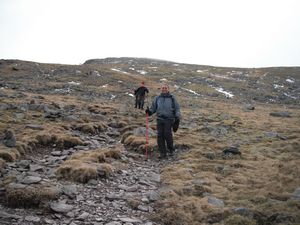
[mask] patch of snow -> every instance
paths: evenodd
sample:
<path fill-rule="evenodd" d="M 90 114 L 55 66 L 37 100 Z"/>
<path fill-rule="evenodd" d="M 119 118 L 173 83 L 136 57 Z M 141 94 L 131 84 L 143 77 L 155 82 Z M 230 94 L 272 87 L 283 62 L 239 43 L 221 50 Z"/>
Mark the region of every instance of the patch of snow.
<path fill-rule="evenodd" d="M 118 83 L 123 83 L 123 81 L 119 80 L 118 79 Z"/>
<path fill-rule="evenodd" d="M 175 90 L 176 89 L 179 89 L 180 87 L 178 85 L 174 85 Z"/>
<path fill-rule="evenodd" d="M 286 82 L 292 83 L 296 82 L 292 79 L 286 79 Z"/>
<path fill-rule="evenodd" d="M 157 69 L 159 67 L 154 66 L 156 67 L 147 67 L 150 69 Z"/>
<path fill-rule="evenodd" d="M 4 90 L 4 87 L 1 87 L 0 90 Z"/>
<path fill-rule="evenodd" d="M 95 70 L 91 73 L 94 75 L 101 77 L 101 74 L 96 70 Z"/>
<path fill-rule="evenodd" d="M 106 88 L 108 87 L 108 84 L 106 84 L 101 87 Z"/>
<path fill-rule="evenodd" d="M 202 70 L 197 70 L 196 72 L 201 73 L 205 72 Z"/>
<path fill-rule="evenodd" d="M 117 97 L 116 96 L 111 94 L 111 98 L 109 99 L 113 99 Z"/>
<path fill-rule="evenodd" d="M 126 92 L 125 94 L 126 94 L 132 97 L 136 97 L 131 93 Z"/>
<path fill-rule="evenodd" d="M 177 67 L 178 66 L 180 65 L 178 64 L 173 64 L 173 66 Z"/>
<path fill-rule="evenodd" d="M 224 75 L 210 74 L 211 76 L 219 78 L 231 80 L 238 81 L 245 81 L 243 80 L 234 78 L 225 76 Z"/>
<path fill-rule="evenodd" d="M 136 68 L 130 67 L 129 69 L 134 71 L 135 69 Z"/>
<path fill-rule="evenodd" d="M 119 73 L 130 74 L 128 72 L 120 70 L 121 69 L 111 68 L 112 71 L 121 72 Z"/>
<path fill-rule="evenodd" d="M 202 96 L 200 94 L 192 90 L 184 88 L 180 88 L 182 89 L 189 92 L 198 96 Z"/>
<path fill-rule="evenodd" d="M 142 75 L 146 75 L 148 73 L 146 71 L 142 70 L 137 70 L 137 72 L 138 72 Z"/>
<path fill-rule="evenodd" d="M 66 88 L 68 89 L 55 89 L 54 92 L 58 93 L 62 93 L 60 94 L 65 93 L 70 93 L 71 92 L 70 88 Z"/>
<path fill-rule="evenodd" d="M 73 85 L 80 85 L 80 82 L 76 82 L 72 81 L 70 82 L 68 82 L 68 84 Z"/>
<path fill-rule="evenodd" d="M 293 99 L 297 99 L 297 98 L 286 93 L 283 93 L 284 95 L 288 97 Z"/>
<path fill-rule="evenodd" d="M 75 70 L 77 71 L 74 73 L 79 74 L 82 72 L 80 70 Z"/>
<path fill-rule="evenodd" d="M 162 78 L 162 79 L 159 80 L 163 82 L 164 82 L 168 80 L 166 78 Z"/>
<path fill-rule="evenodd" d="M 223 94 L 228 98 L 232 98 L 234 95 L 231 93 L 226 91 L 221 87 L 214 87 L 211 85 L 209 85 L 217 91 Z"/>
<path fill-rule="evenodd" d="M 285 87 L 283 85 L 273 84 L 273 85 L 275 89 L 281 88 Z"/>

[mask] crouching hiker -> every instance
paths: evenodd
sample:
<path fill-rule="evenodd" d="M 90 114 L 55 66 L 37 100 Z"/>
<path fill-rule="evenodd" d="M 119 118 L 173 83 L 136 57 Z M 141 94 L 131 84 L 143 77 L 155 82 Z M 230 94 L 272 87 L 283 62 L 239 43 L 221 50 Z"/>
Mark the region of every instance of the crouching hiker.
<path fill-rule="evenodd" d="M 174 154 L 173 138 L 172 131 L 172 127 L 173 129 L 175 133 L 178 128 L 181 114 L 179 105 L 175 97 L 169 93 L 169 87 L 166 83 L 161 86 L 161 94 L 155 97 L 152 103 L 151 107 L 146 109 L 146 114 L 151 115 L 157 112 L 157 142 L 160 154 L 160 158 L 167 158 L 167 149 L 168 149 L 170 155 Z M 177 128 L 172 126 L 176 123 Z M 166 147 L 167 144 L 167 148 Z"/>
<path fill-rule="evenodd" d="M 135 97 L 136 95 L 135 108 L 139 107 L 137 108 L 142 109 L 143 109 L 144 106 L 145 96 L 146 93 L 149 93 L 148 89 L 145 86 L 145 84 L 143 80 L 141 83 L 141 86 L 134 91 Z"/>

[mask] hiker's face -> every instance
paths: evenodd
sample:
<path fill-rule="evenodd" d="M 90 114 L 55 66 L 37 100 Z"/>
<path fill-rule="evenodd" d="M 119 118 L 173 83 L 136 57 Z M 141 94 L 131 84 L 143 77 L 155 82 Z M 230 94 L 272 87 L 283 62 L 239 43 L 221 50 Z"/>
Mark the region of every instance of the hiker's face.
<path fill-rule="evenodd" d="M 161 92 L 164 93 L 168 93 L 169 91 L 169 87 L 165 85 L 164 84 L 161 88 Z"/>

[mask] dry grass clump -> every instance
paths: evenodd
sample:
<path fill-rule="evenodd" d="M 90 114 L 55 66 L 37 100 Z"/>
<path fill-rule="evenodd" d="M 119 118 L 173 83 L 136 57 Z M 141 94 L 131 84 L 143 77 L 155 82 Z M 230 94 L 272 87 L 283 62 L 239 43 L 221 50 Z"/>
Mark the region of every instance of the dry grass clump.
<path fill-rule="evenodd" d="M 88 106 L 88 110 L 93 113 L 98 114 L 106 115 L 107 114 L 115 114 L 116 110 L 115 108 L 111 106 L 107 106 L 101 105 L 95 104 L 97 105 L 92 105 Z"/>
<path fill-rule="evenodd" d="M 81 152 L 74 154 L 70 159 L 66 161 L 56 170 L 56 174 L 59 178 L 63 178 L 78 182 L 85 183 L 92 179 L 96 179 L 99 177 L 108 177 L 113 173 L 114 169 L 110 163 L 115 159 L 121 159 L 121 151 L 118 149 L 103 149 L 105 150 L 97 149 L 99 150 Z"/>
<path fill-rule="evenodd" d="M 5 164 L 6 166 L 6 161 L 4 159 L 0 158 L 0 172 L 3 167 L 4 169 Z"/>
<path fill-rule="evenodd" d="M 50 187 L 39 185 L 32 186 L 28 186 L 12 183 L 6 186 L 6 201 L 9 207 L 37 207 L 51 200 L 56 199 L 58 198 L 60 194 L 60 190 L 58 188 L 54 187 Z"/>
<path fill-rule="evenodd" d="M 128 149 L 136 151 L 141 153 L 145 153 L 146 147 L 146 138 L 142 136 L 138 136 L 134 135 L 129 131 L 128 130 L 123 136 L 121 141 Z M 155 152 L 153 151 L 157 150 L 157 142 L 155 138 L 149 138 L 149 142 L 147 146 L 147 150 L 150 152 Z"/>
<path fill-rule="evenodd" d="M 103 123 L 86 123 L 82 124 L 75 124 L 77 125 L 73 126 L 73 129 L 75 129 L 87 134 L 94 134 L 105 131 L 107 129 L 107 125 Z"/>
<path fill-rule="evenodd" d="M 84 145 L 83 141 L 77 137 L 75 137 L 63 134 L 58 135 L 54 134 L 53 135 L 47 134 L 36 135 L 36 140 L 38 141 L 38 145 L 44 146 L 48 146 L 52 147 L 54 144 L 57 148 L 62 149 L 69 148 L 73 147 L 77 145 Z"/>
<path fill-rule="evenodd" d="M 63 178 L 77 182 L 86 183 L 91 179 L 96 179 L 99 177 L 108 177 L 111 173 L 112 175 L 113 170 L 112 166 L 106 163 L 100 163 L 84 162 L 78 159 L 70 159 L 72 160 L 68 160 L 61 165 L 56 171 L 56 175 L 61 179 Z"/>
<path fill-rule="evenodd" d="M 238 215 L 233 215 L 229 217 L 225 220 L 225 225 L 255 225 L 257 224 L 255 220 L 251 219 Z"/>
<path fill-rule="evenodd" d="M 154 220 L 160 224 L 175 225 L 199 225 L 206 224 L 217 223 L 221 221 L 229 215 L 228 211 L 222 208 L 213 206 L 209 204 L 206 197 L 205 198 L 185 197 L 174 197 L 171 199 L 167 199 L 157 203 L 157 209 L 158 214 L 154 215 Z"/>
<path fill-rule="evenodd" d="M 12 162 L 16 160 L 20 157 L 20 154 L 18 150 L 14 148 L 9 148 L 2 146 L 0 146 L 0 158 L 8 162 Z"/>

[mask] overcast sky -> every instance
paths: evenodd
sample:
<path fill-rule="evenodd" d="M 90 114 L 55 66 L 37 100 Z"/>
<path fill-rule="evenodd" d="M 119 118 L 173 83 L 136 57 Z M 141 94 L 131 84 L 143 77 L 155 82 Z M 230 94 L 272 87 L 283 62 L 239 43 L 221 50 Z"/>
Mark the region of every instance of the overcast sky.
<path fill-rule="evenodd" d="M 123 57 L 141 57 L 161 59 L 184 63 L 218 66 L 251 67 L 284 66 L 300 66 L 300 0 L 294 0 L 0 0 L 0 59 L 16 59 L 54 63 L 80 64 L 90 58 Z"/>

